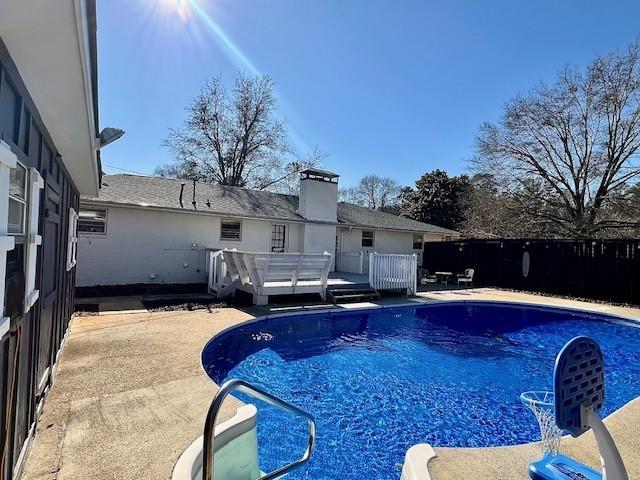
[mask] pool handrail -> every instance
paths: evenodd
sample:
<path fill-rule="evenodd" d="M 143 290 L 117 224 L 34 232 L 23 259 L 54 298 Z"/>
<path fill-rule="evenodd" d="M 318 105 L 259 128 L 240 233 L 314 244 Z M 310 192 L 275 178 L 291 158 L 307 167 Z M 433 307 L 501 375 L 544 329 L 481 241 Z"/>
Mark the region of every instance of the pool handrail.
<path fill-rule="evenodd" d="M 237 390 L 272 405 L 306 419 L 309 426 L 309 437 L 306 450 L 299 459 L 264 475 L 260 476 L 257 480 L 270 480 L 278 477 L 300 466 L 309 460 L 315 443 L 316 427 L 313 417 L 308 413 L 267 392 L 260 389 L 241 379 L 230 379 L 222 385 L 212 401 L 208 411 L 204 426 L 203 442 L 202 475 L 202 480 L 214 480 L 214 430 L 217 417 L 224 400 L 233 390 Z"/>

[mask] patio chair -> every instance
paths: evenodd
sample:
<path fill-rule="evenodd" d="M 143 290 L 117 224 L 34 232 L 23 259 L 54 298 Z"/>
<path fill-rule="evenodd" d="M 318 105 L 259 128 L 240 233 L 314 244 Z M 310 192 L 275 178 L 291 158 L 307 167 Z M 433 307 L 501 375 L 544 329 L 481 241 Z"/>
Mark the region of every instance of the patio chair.
<path fill-rule="evenodd" d="M 462 284 L 466 285 L 473 286 L 474 269 L 468 268 L 469 269 L 465 269 L 464 274 L 458 274 L 457 277 L 457 281 L 458 285 L 462 285 Z"/>
<path fill-rule="evenodd" d="M 436 284 L 437 282 L 437 276 L 435 275 L 430 274 L 428 270 L 424 270 L 423 274 L 420 281 L 421 285 L 428 286 L 431 284 Z"/>

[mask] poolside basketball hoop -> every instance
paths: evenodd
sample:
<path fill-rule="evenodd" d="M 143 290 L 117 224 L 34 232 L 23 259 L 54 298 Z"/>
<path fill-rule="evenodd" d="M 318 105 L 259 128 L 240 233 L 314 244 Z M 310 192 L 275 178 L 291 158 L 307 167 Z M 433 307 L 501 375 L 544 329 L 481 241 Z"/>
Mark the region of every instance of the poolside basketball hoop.
<path fill-rule="evenodd" d="M 541 434 L 541 443 L 543 454 L 548 454 L 557 455 L 559 451 L 560 440 L 563 432 L 556 426 L 555 409 L 555 401 L 554 392 L 550 391 L 527 391 L 520 395 L 521 402 L 530 409 L 538 422 Z"/>
<path fill-rule="evenodd" d="M 602 351 L 595 341 L 587 337 L 581 336 L 572 339 L 565 345 L 557 356 L 554 371 L 554 392 L 526 392 L 521 395 L 521 399 L 534 413 L 539 423 L 542 435 L 543 457 L 529 464 L 529 475 L 532 480 L 629 480 L 622 458 L 610 434 L 600 417 L 600 411 L 604 403 L 604 363 Z M 562 430 L 578 438 L 590 429 L 593 433 L 601 458 L 601 472 L 557 452 Z"/>

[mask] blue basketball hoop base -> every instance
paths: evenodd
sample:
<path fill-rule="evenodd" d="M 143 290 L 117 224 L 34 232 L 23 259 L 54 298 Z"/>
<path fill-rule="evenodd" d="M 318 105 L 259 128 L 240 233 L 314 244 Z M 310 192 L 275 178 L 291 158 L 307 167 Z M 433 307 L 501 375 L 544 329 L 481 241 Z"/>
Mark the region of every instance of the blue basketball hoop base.
<path fill-rule="evenodd" d="M 570 458 L 563 455 L 554 455 L 548 454 L 539 460 L 531 463 L 529 466 L 529 475 L 532 480 L 602 480 L 602 475 L 598 472 Z"/>

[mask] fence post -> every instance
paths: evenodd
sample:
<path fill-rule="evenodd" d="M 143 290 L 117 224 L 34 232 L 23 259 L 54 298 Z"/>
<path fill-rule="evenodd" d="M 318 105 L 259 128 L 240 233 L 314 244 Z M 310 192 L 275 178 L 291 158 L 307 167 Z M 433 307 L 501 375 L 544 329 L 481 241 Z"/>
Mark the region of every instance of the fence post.
<path fill-rule="evenodd" d="M 373 257 L 373 253 L 369 251 L 369 260 L 368 258 L 369 264 L 369 272 L 368 270 L 369 281 L 370 285 L 374 288 L 376 288 L 375 284 L 374 265 L 373 267 L 374 262 Z"/>
<path fill-rule="evenodd" d="M 412 283 L 413 289 L 413 295 L 417 295 L 417 267 L 418 269 L 417 262 L 417 255 L 413 253 L 413 259 L 411 267 L 411 273 L 413 281 Z"/>
<path fill-rule="evenodd" d="M 216 291 L 219 292 L 221 291 L 223 284 L 223 280 L 226 273 L 223 270 L 226 265 L 224 261 L 224 257 L 220 254 L 215 256 L 215 267 L 216 275 L 215 279 L 216 285 Z"/>
<path fill-rule="evenodd" d="M 208 277 L 208 293 L 211 293 L 212 289 L 213 282 L 214 276 L 214 258 L 213 251 L 209 251 L 208 266 L 209 266 Z"/>

